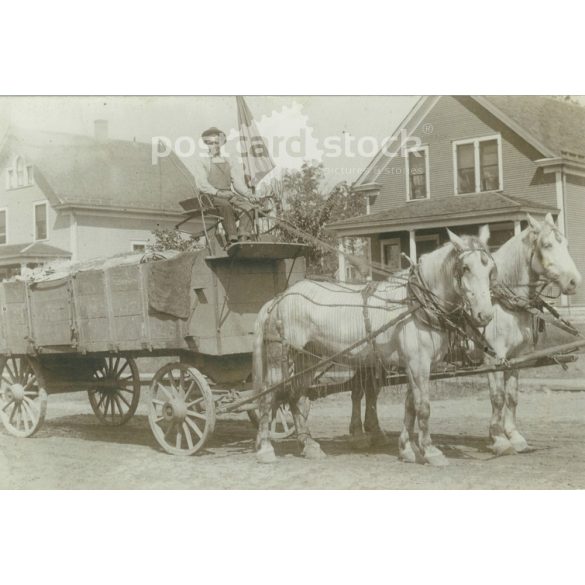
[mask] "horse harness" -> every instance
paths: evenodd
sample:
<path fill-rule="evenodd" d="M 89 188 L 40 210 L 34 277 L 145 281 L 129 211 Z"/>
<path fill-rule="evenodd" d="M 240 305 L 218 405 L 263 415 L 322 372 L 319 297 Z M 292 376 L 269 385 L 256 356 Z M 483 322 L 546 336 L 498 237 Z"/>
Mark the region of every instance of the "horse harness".
<path fill-rule="evenodd" d="M 425 282 L 420 271 L 420 264 L 415 264 L 411 267 L 408 282 L 409 297 L 418 305 L 420 310 L 415 313 L 415 318 L 419 319 L 421 323 L 432 329 L 444 332 L 445 330 L 449 335 L 449 347 L 453 347 L 453 339 L 465 340 L 469 338 L 485 353 L 493 357 L 497 354 L 485 337 L 484 333 L 472 322 L 468 313 L 465 309 L 467 304 L 465 300 L 449 311 L 441 304 Z M 455 274 L 458 290 L 461 290 L 462 264 L 461 260 L 468 254 L 479 251 L 493 261 L 491 254 L 485 249 L 474 248 L 464 250 L 457 255 Z"/>

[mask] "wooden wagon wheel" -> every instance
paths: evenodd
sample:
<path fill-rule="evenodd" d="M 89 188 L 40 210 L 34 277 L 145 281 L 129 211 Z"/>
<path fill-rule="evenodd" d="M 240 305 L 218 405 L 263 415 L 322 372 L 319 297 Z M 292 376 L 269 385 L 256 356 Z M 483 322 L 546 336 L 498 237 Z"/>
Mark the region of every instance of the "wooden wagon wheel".
<path fill-rule="evenodd" d="M 36 433 L 43 423 L 45 418 L 47 405 L 47 395 L 44 385 L 41 367 L 34 359 L 27 357 L 2 357 L 0 361 L 0 417 L 5 428 L 11 435 L 19 437 L 29 437 Z"/>
<path fill-rule="evenodd" d="M 296 431 L 293 418 L 288 404 L 281 403 L 273 408 L 270 426 L 270 437 L 275 440 L 290 438 Z M 259 422 L 259 418 L 257 410 L 248 410 L 247 412 L 250 420 L 257 429 Z"/>
<path fill-rule="evenodd" d="M 198 370 L 183 363 L 168 363 L 157 371 L 150 386 L 149 405 L 149 423 L 155 438 L 163 449 L 169 453 L 177 455 L 192 455 L 203 447 L 208 437 L 213 433 L 216 416 L 213 395 L 205 378 Z"/>
<path fill-rule="evenodd" d="M 88 398 L 94 413 L 101 422 L 110 426 L 120 426 L 126 423 L 135 414 L 140 398 L 140 383 L 139 372 L 134 359 L 128 357 L 114 356 L 109 356 L 93 371 L 93 378 L 107 386 L 88 389 Z"/>

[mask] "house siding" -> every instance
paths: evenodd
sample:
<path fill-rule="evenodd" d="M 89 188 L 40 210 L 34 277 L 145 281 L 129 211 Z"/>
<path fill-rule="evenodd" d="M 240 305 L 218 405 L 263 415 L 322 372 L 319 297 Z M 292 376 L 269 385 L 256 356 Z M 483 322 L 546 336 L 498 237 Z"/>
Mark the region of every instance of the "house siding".
<path fill-rule="evenodd" d="M 583 226 L 585 225 L 585 178 L 568 175 L 565 180 L 566 230 L 566 234 L 569 242 L 571 254 L 579 271 L 585 277 L 585 230 Z M 570 305 L 585 305 L 585 285 L 582 283 L 578 289 L 576 295 L 569 297 L 569 301 Z"/>
<path fill-rule="evenodd" d="M 7 190 L 7 165 L 0 169 L 0 208 L 7 210 L 7 237 L 6 245 L 17 244 L 24 244 L 33 242 L 35 237 L 35 222 L 34 207 L 36 203 L 46 203 L 48 211 L 48 240 L 43 240 L 46 244 L 67 250 L 69 249 L 67 239 L 63 237 L 63 223 L 56 211 L 50 204 L 40 187 L 36 184 L 30 186 Z"/>
<path fill-rule="evenodd" d="M 431 198 L 454 196 L 453 150 L 452 145 L 453 141 L 467 139 L 500 133 L 502 141 L 503 187 L 506 194 L 531 200 L 546 205 L 556 206 L 555 175 L 545 175 L 542 170 L 537 168 L 533 161 L 542 158 L 542 154 L 519 137 L 471 98 L 443 96 L 434 107 L 422 120 L 412 135 L 419 138 L 422 144 L 429 146 L 429 181 Z M 380 193 L 371 207 L 372 214 L 406 204 L 407 191 L 404 158 L 396 155 L 386 166 L 379 177 L 371 178 L 381 185 Z M 459 197 L 490 196 L 486 194 L 457 195 Z"/>
<path fill-rule="evenodd" d="M 78 215 L 77 222 L 78 261 L 82 261 L 100 257 L 106 257 L 131 251 L 132 241 L 153 241 L 153 231 L 158 228 L 172 228 L 178 221 L 155 218 L 133 219 L 102 216 L 92 216 Z"/>

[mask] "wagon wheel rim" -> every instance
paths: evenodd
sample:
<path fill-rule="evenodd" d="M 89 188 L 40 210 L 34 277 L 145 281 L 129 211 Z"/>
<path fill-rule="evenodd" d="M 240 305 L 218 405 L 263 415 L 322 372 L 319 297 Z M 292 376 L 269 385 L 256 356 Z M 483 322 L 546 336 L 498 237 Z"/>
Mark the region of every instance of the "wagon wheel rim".
<path fill-rule="evenodd" d="M 149 407 L 149 424 L 158 443 L 166 452 L 176 455 L 191 455 L 200 450 L 213 432 L 215 424 L 215 405 L 212 393 L 203 375 L 197 370 L 181 363 L 166 364 L 156 373 L 150 386 Z"/>
<path fill-rule="evenodd" d="M 99 420 L 103 423 L 110 426 L 120 426 L 128 422 L 136 412 L 140 398 L 140 381 L 139 372 L 134 359 L 127 357 L 109 356 L 94 370 L 92 378 L 112 385 L 106 389 L 94 388 L 88 389 L 88 396 L 92 409 Z"/>
<path fill-rule="evenodd" d="M 270 426 L 270 435 L 272 440 L 281 440 L 291 437 L 295 432 L 294 420 L 293 420 L 288 403 L 281 403 L 273 409 Z M 258 410 L 247 410 L 249 418 L 257 429 L 259 422 Z"/>
<path fill-rule="evenodd" d="M 292 415 L 288 403 L 282 403 L 273 409 L 270 427 L 271 438 L 276 439 L 284 439 L 293 435 L 295 431 L 294 422 L 292 419 Z"/>
<path fill-rule="evenodd" d="M 25 438 L 34 435 L 42 425 L 45 419 L 47 404 L 47 396 L 40 367 L 36 362 L 27 357 L 4 357 L 0 362 L 0 417 L 4 426 L 8 433 L 14 436 Z"/>

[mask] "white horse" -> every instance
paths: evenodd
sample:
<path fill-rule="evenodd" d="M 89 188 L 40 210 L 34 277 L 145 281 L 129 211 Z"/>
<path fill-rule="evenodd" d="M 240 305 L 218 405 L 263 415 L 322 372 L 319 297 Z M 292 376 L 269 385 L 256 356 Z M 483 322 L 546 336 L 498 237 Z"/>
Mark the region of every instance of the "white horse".
<path fill-rule="evenodd" d="M 298 373 L 323 357 L 332 356 L 364 338 L 390 322 L 413 304 L 406 278 L 396 276 L 376 284 L 373 292 L 366 292 L 366 286 L 316 282 L 307 280 L 297 283 L 262 308 L 256 322 L 254 352 L 254 384 L 257 392 L 281 382 L 289 376 L 291 365 Z M 448 461 L 432 443 L 430 429 L 429 377 L 432 365 L 439 361 L 448 349 L 448 334 L 428 323 L 428 313 L 418 310 L 407 315 L 377 336 L 374 343 L 363 342 L 343 358 L 354 369 L 374 369 L 379 360 L 385 368 L 394 365 L 404 367 L 408 376 L 411 399 L 407 406 L 404 429 L 400 439 L 400 458 L 406 461 L 415 461 L 415 449 L 419 449 L 424 461 L 434 465 L 445 465 Z M 420 280 L 438 305 L 449 311 L 463 307 L 471 321 L 478 326 L 487 326 L 493 315 L 490 286 L 494 278 L 495 264 L 487 248 L 489 229 L 484 225 L 478 238 L 470 236 L 459 237 L 449 231 L 450 242 L 424 257 L 418 266 Z M 312 438 L 307 424 L 308 410 L 304 391 L 314 377 L 311 372 L 296 379 L 288 386 L 284 398 L 289 402 L 304 457 L 315 458 L 324 456 L 319 446 Z M 274 450 L 270 442 L 270 416 L 275 393 L 271 392 L 259 398 L 259 425 L 257 439 L 257 457 L 260 462 L 275 461 Z M 415 418 L 419 424 L 418 447 L 414 433 Z"/>
<path fill-rule="evenodd" d="M 538 283 L 543 281 L 555 283 L 564 294 L 574 294 L 582 279 L 569 253 L 567 239 L 563 236 L 549 213 L 542 224 L 528 215 L 529 227 L 509 240 L 493 255 L 498 271 L 498 281 L 510 289 L 521 300 L 528 301 L 536 295 Z M 493 442 L 491 448 L 498 455 L 528 450 L 528 443 L 516 427 L 516 411 L 518 403 L 518 369 L 502 372 L 488 374 L 492 407 L 492 413 L 489 432 Z M 525 310 L 509 310 L 496 301 L 494 317 L 485 332 L 486 338 L 496 353 L 496 359 L 500 360 L 516 356 L 533 345 L 533 316 Z"/>

